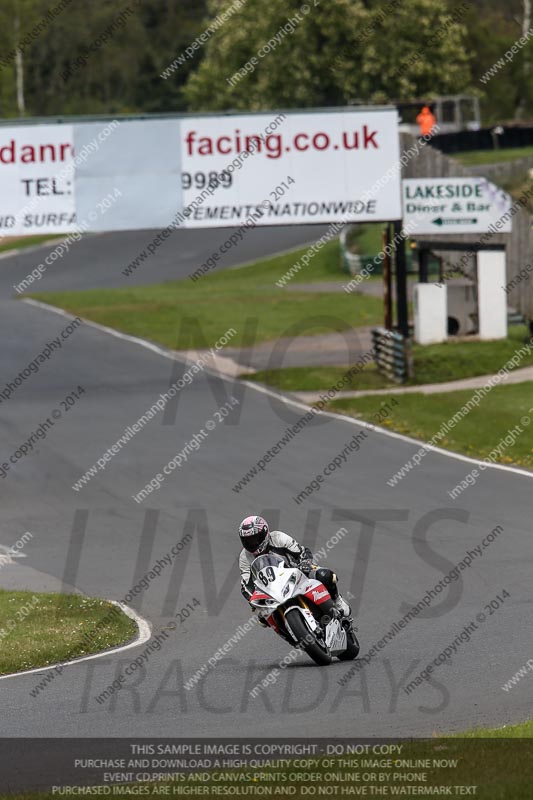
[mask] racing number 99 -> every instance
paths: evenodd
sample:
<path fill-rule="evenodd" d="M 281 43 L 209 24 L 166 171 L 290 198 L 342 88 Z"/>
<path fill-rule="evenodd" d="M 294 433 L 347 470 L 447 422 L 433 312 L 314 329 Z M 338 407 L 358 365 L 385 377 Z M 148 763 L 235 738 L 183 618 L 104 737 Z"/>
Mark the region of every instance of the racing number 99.
<path fill-rule="evenodd" d="M 210 188 L 231 188 L 233 181 L 233 177 L 231 173 L 224 171 L 220 173 L 214 171 L 209 173 L 199 172 L 193 173 L 185 172 L 182 173 L 182 189 L 187 190 L 194 188 L 202 190 L 208 186 Z"/>

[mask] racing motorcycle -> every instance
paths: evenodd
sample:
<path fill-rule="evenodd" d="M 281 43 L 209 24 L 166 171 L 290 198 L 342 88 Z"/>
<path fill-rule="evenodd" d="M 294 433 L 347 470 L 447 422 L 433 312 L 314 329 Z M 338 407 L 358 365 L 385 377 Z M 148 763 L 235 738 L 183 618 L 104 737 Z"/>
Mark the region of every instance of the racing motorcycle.
<path fill-rule="evenodd" d="M 298 569 L 288 566 L 280 555 L 270 553 L 258 557 L 251 563 L 251 574 L 255 589 L 249 601 L 262 619 L 279 635 L 291 644 L 305 651 L 317 665 L 329 665 L 334 656 L 342 660 L 354 660 L 359 652 L 359 644 L 352 626 L 352 620 L 342 616 L 338 610 L 325 601 L 332 599 L 330 593 L 321 582 L 308 577 Z M 324 603 L 330 608 L 329 613 L 324 610 Z"/>

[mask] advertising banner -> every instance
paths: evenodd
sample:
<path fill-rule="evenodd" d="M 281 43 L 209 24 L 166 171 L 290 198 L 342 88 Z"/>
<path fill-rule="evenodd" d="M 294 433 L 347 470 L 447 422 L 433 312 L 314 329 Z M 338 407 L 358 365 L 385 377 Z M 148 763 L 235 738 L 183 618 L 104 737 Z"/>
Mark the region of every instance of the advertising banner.
<path fill-rule="evenodd" d="M 181 123 L 181 150 L 183 203 L 186 208 L 194 207 L 188 217 L 188 227 L 209 227 L 235 225 L 254 212 L 262 216 L 258 224 L 271 225 L 333 222 L 343 220 L 355 222 L 401 219 L 401 203 L 398 125 L 396 109 L 375 111 L 283 113 L 184 119 Z M 214 191 L 198 204 L 207 187 Z"/>
<path fill-rule="evenodd" d="M 180 125 L 179 120 L 112 122 L 106 130 L 102 130 L 102 123 L 85 123 L 74 127 L 74 140 L 76 156 L 76 201 L 77 219 L 81 230 L 94 232 L 162 228 L 171 224 L 177 212 L 182 209 L 180 151 L 179 147 Z"/>
<path fill-rule="evenodd" d="M 131 230 L 173 227 L 196 228 L 237 226 L 249 218 L 257 225 L 282 225 L 335 222 L 362 222 L 400 219 L 402 214 L 397 110 L 386 108 L 366 110 L 228 115 L 48 125 L 0 126 L 0 236 L 94 231 Z"/>
<path fill-rule="evenodd" d="M 71 125 L 27 125 L 8 127 L 0 126 L 0 236 L 18 236 L 72 232 L 75 228 L 75 212 L 73 146 L 73 129 Z"/>

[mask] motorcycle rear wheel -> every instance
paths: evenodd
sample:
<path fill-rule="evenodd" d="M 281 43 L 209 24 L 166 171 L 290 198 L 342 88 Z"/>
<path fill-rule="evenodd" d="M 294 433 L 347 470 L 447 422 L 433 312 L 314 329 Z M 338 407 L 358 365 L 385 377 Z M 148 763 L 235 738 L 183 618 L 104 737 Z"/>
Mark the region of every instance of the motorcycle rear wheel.
<path fill-rule="evenodd" d="M 315 663 L 321 666 L 326 666 L 330 664 L 332 660 L 331 654 L 327 648 L 323 648 L 316 640 L 315 635 L 306 625 L 300 613 L 297 609 L 290 609 L 286 614 L 286 619 L 290 628 L 297 640 L 299 645 L 310 657 Z M 313 641 L 310 640 L 313 636 Z"/>

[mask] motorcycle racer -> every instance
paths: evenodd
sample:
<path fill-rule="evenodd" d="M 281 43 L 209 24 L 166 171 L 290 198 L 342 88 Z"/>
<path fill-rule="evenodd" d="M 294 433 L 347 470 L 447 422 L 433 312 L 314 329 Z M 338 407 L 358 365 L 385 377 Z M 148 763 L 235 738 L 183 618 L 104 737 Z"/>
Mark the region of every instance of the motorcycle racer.
<path fill-rule="evenodd" d="M 239 536 L 243 548 L 239 557 L 239 567 L 241 575 L 241 592 L 248 602 L 254 591 L 254 585 L 251 576 L 251 563 L 260 555 L 268 553 L 274 553 L 283 557 L 290 568 L 296 567 L 307 576 L 323 583 L 330 594 L 335 607 L 343 617 L 349 618 L 351 614 L 350 606 L 340 595 L 337 584 L 337 577 L 333 571 L 313 564 L 313 555 L 310 549 L 301 545 L 292 537 L 281 531 L 270 531 L 267 522 L 260 516 L 252 515 L 245 518 L 239 526 Z"/>

